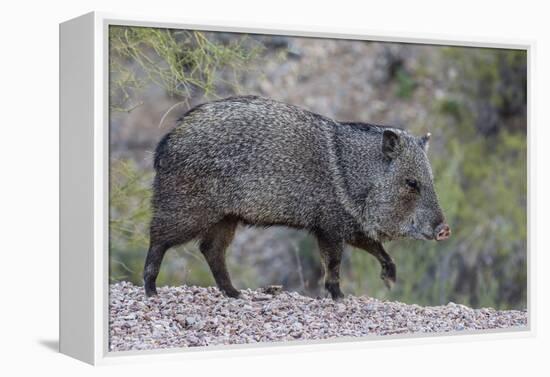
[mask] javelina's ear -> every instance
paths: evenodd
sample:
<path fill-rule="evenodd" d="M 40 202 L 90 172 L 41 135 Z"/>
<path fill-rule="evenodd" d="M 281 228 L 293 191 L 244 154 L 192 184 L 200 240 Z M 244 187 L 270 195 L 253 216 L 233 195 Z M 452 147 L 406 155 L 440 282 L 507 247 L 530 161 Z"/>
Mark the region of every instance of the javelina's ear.
<path fill-rule="evenodd" d="M 419 141 L 420 146 L 427 152 L 429 147 L 429 141 L 431 137 L 431 133 L 428 132 L 428 133 L 420 138 Z"/>
<path fill-rule="evenodd" d="M 398 134 L 390 130 L 386 130 L 383 132 L 382 145 L 382 151 L 384 155 L 390 159 L 396 158 L 399 152 L 399 146 L 400 142 Z"/>

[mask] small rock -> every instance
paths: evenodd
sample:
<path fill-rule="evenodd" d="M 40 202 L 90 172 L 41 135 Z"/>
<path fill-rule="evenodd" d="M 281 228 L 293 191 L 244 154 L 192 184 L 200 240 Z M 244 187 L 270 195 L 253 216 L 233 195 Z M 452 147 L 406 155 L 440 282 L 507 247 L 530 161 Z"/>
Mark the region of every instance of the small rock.
<path fill-rule="evenodd" d="M 183 315 L 179 314 L 175 316 L 175 320 L 182 325 L 185 325 L 185 317 Z"/>
<path fill-rule="evenodd" d="M 341 303 L 337 304 L 337 313 L 342 314 L 344 314 L 346 312 L 346 308 L 347 309 L 345 304 Z"/>
<path fill-rule="evenodd" d="M 266 301 L 272 299 L 273 296 L 271 295 L 264 294 L 260 294 L 255 296 L 252 298 L 252 301 Z"/>
<path fill-rule="evenodd" d="M 280 293 L 281 293 L 283 287 L 280 285 L 272 285 L 265 288 L 264 287 L 264 292 L 267 294 L 272 295 L 276 295 Z"/>

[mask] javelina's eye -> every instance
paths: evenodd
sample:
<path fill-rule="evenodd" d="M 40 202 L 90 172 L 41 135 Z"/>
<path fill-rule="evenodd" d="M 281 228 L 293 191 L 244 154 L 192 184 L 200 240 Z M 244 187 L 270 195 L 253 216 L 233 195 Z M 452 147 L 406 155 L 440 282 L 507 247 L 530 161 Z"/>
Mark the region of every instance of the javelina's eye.
<path fill-rule="evenodd" d="M 406 179 L 406 184 L 410 189 L 418 192 L 419 190 L 419 186 L 418 181 L 417 181 L 413 179 Z"/>

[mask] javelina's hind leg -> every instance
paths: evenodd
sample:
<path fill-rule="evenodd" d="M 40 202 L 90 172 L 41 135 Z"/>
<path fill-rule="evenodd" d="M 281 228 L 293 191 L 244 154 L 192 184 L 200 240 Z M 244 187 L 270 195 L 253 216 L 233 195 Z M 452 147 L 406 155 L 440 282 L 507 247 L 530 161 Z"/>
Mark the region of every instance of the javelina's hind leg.
<path fill-rule="evenodd" d="M 210 228 L 203 237 L 200 243 L 200 249 L 206 260 L 210 268 L 219 289 L 226 295 L 230 297 L 237 298 L 240 294 L 238 290 L 233 287 L 227 268 L 225 258 L 225 251 L 227 247 L 232 241 L 235 231 L 238 222 L 234 219 L 227 217 Z"/>
<path fill-rule="evenodd" d="M 377 258 L 382 268 L 381 274 L 381 278 L 384 282 L 389 289 L 396 281 L 396 267 L 394 262 L 390 255 L 384 250 L 383 245 L 379 242 L 369 238 L 365 237 L 359 237 L 351 243 L 354 246 L 362 249 L 366 251 L 372 255 Z"/>
<path fill-rule="evenodd" d="M 168 222 L 166 218 L 160 217 L 153 217 L 150 228 L 150 245 L 145 263 L 143 276 L 146 295 L 150 297 L 157 294 L 156 285 L 156 281 L 164 255 L 169 248 L 186 243 L 197 236 L 199 227 L 196 222 L 188 220 L 179 222 L 172 219 Z"/>
<path fill-rule="evenodd" d="M 166 251 L 169 247 L 164 243 L 154 244 L 152 241 L 146 258 L 144 269 L 144 284 L 146 296 L 149 297 L 153 296 L 157 294 L 156 285 L 156 280 L 159 273 L 160 266 L 163 258 Z"/>
<path fill-rule="evenodd" d="M 340 288 L 340 279 L 339 272 L 344 246 L 344 242 L 341 240 L 332 238 L 331 236 L 321 232 L 322 233 L 317 232 L 317 238 L 322 262 L 324 269 L 325 288 L 330 293 L 333 300 L 338 300 L 343 298 L 344 296 Z"/>

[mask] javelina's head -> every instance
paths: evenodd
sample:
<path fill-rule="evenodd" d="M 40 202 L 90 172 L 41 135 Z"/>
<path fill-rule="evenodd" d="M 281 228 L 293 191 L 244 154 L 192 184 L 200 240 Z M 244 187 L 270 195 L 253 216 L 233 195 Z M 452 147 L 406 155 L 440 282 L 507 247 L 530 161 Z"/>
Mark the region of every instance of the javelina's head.
<path fill-rule="evenodd" d="M 376 213 L 377 222 L 380 232 L 389 239 L 400 238 L 408 238 L 434 240 L 443 240 L 448 238 L 451 232 L 440 207 L 434 187 L 432 171 L 427 156 L 430 134 L 417 138 L 399 130 L 388 130 L 383 131 L 380 147 L 382 155 L 382 173 L 380 179 L 375 184 L 374 200 L 369 203 L 374 205 Z M 369 204 L 371 214 L 373 209 Z"/>

